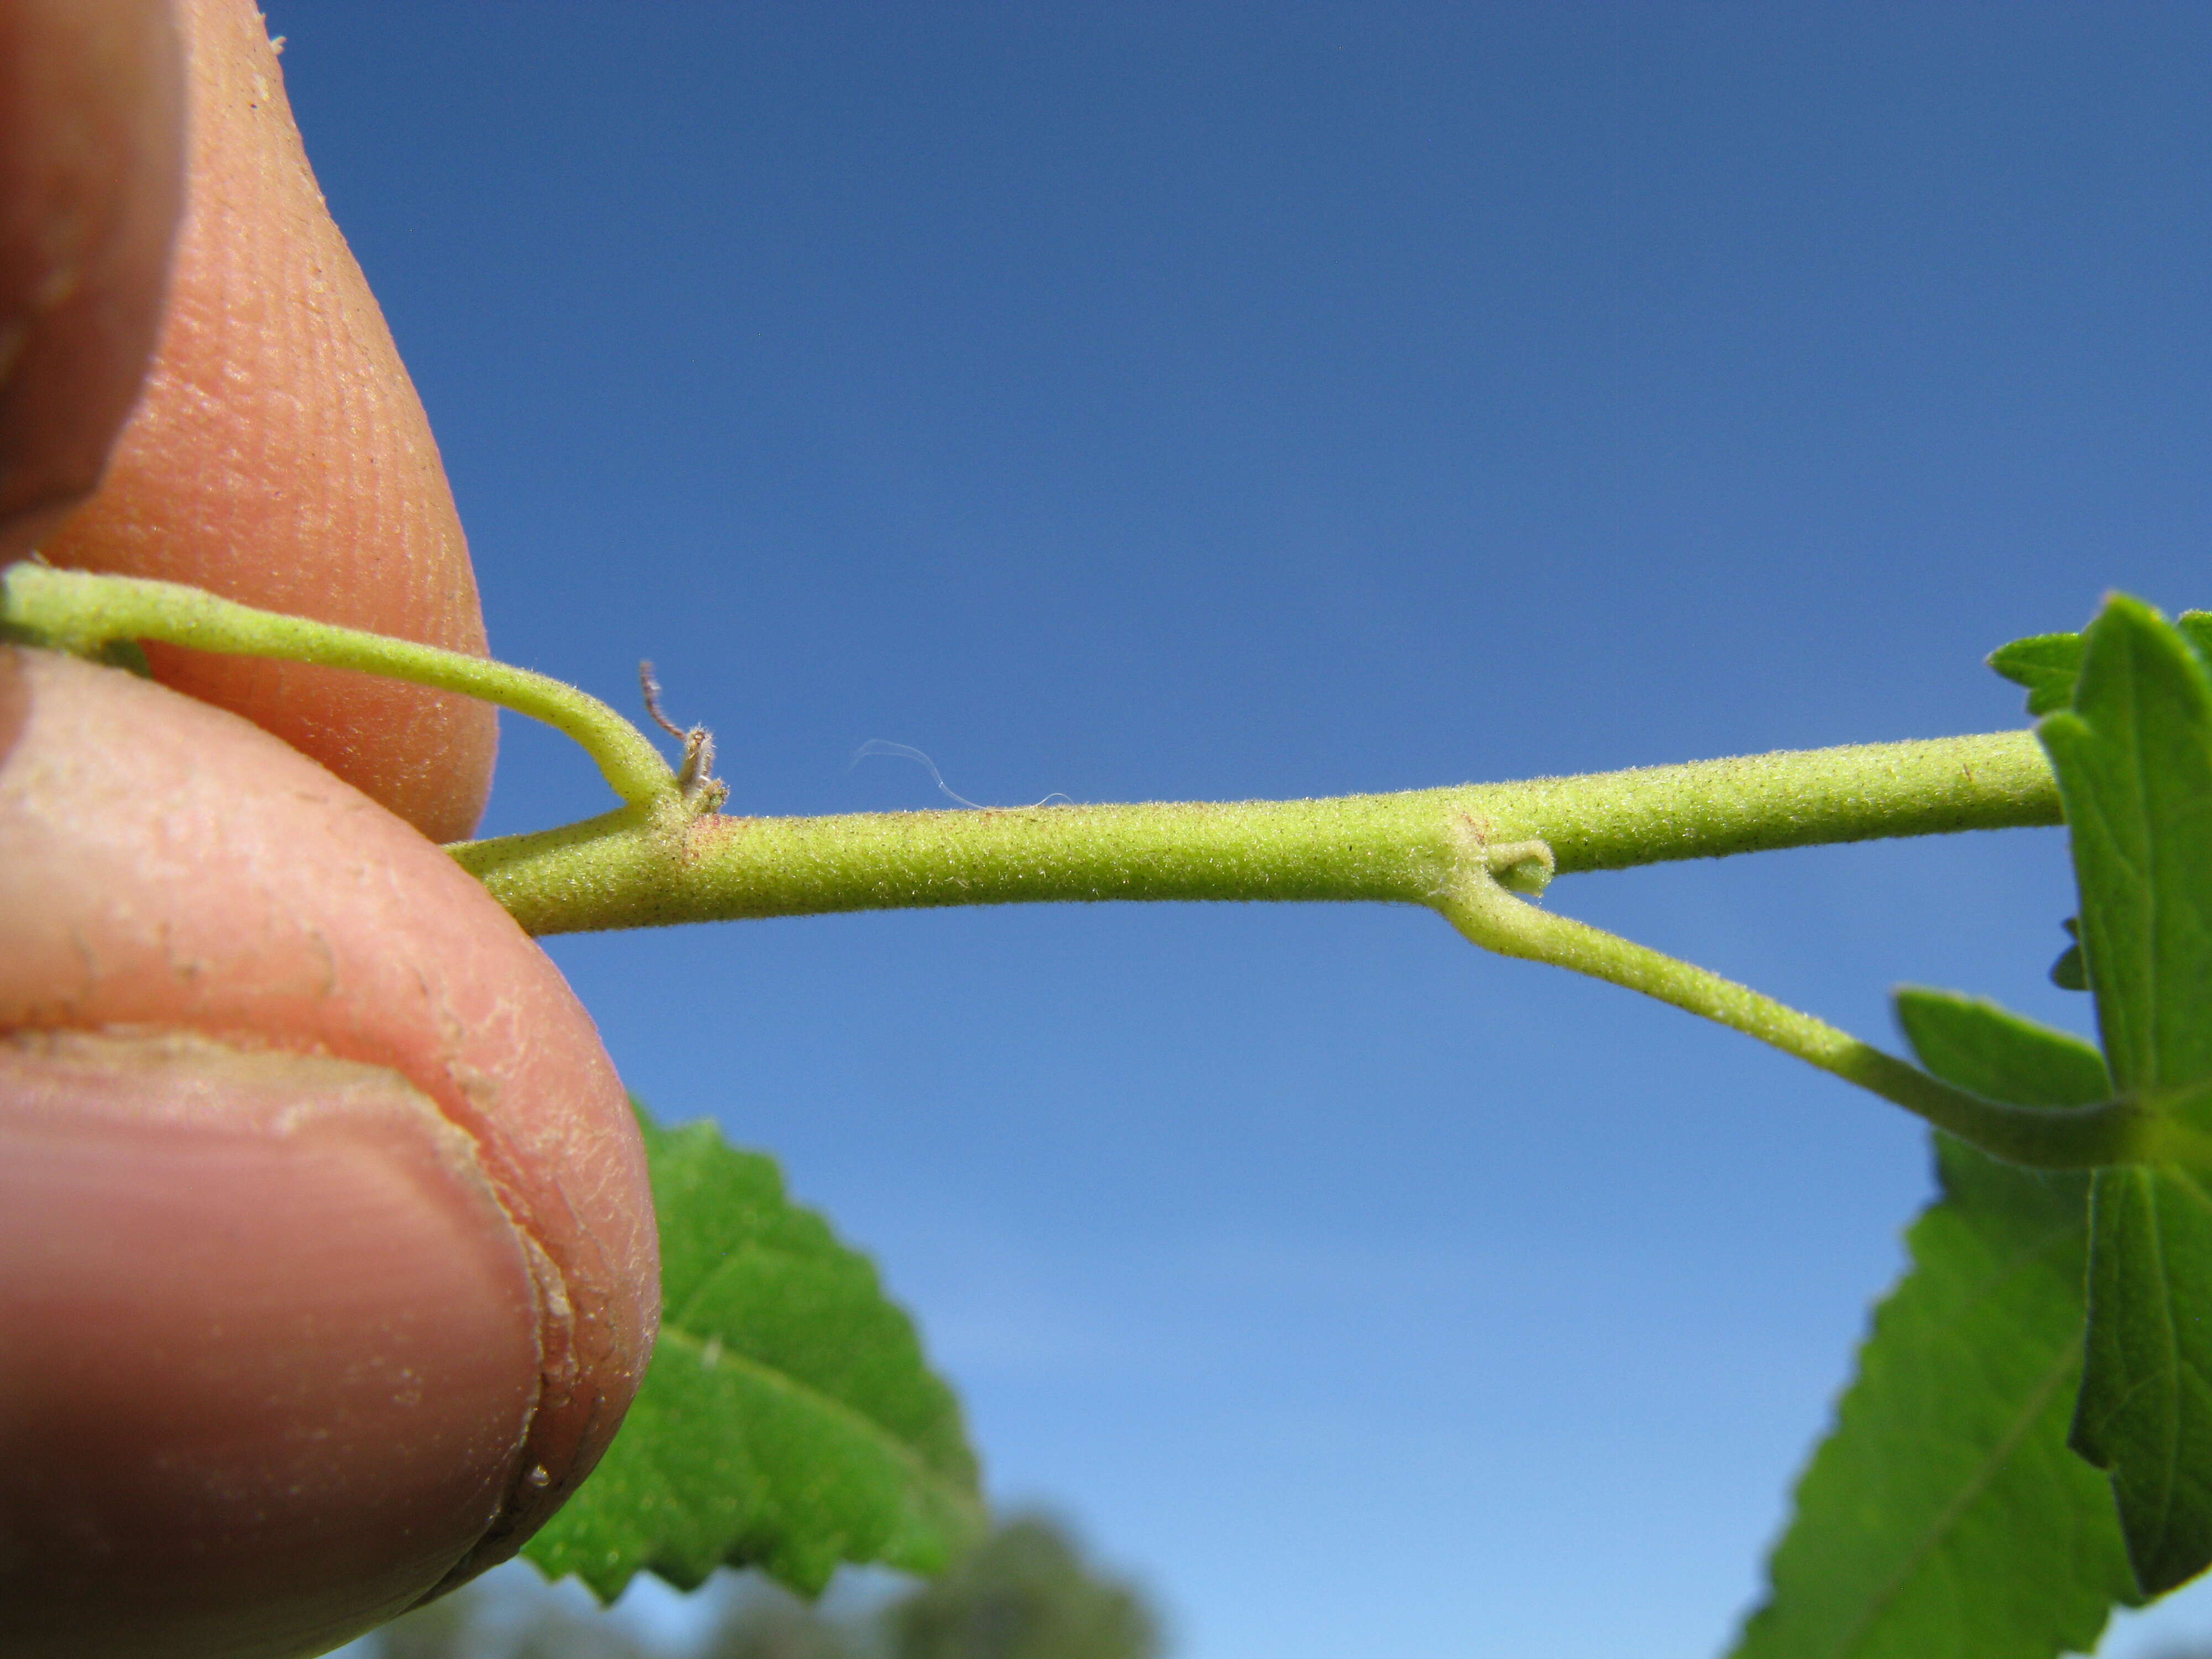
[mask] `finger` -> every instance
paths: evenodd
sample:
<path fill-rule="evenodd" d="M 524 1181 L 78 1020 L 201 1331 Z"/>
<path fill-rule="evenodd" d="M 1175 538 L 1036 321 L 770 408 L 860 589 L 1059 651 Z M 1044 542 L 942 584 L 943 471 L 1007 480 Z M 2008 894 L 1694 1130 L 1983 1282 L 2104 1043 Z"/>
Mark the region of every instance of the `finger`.
<path fill-rule="evenodd" d="M 466 1146 L 424 1097 L 386 1069 L 193 1043 L 176 1036 L 72 1035 L 0 1042 L 0 1296 L 12 1357 L 0 1366 L 9 1427 L 0 1487 L 0 1649 L 16 1656 L 318 1651 L 411 1604 L 492 1524 L 533 1403 L 537 1318 L 525 1256 Z"/>
<path fill-rule="evenodd" d="M 5 0 L 0 6 L 0 563 L 21 556 L 91 489 L 138 388 L 159 320 L 164 267 L 181 192 L 181 103 L 179 47 L 164 0 L 123 0 L 92 6 L 77 0 Z"/>
<path fill-rule="evenodd" d="M 362 272 L 322 202 L 285 97 L 279 68 L 252 0 L 179 0 L 191 132 L 185 202 L 160 341 L 142 399 L 122 433 L 101 489 L 43 548 L 56 564 L 190 582 L 254 605 L 481 654 L 485 638 L 466 545 L 426 416 Z M 155 647 L 149 653 L 163 683 L 246 715 L 353 783 L 435 840 L 458 839 L 472 830 L 488 791 L 497 731 L 492 710 L 471 700 L 339 671 Z"/>
<path fill-rule="evenodd" d="M 509 1555 L 583 1477 L 621 1419 L 650 1346 L 657 1304 L 657 1254 L 635 1121 L 589 1020 L 544 956 L 443 853 L 326 772 L 234 717 L 122 674 L 43 652 L 0 652 L 0 1652 L 33 1655 L 305 1654 L 372 1625 L 432 1589 Z"/>

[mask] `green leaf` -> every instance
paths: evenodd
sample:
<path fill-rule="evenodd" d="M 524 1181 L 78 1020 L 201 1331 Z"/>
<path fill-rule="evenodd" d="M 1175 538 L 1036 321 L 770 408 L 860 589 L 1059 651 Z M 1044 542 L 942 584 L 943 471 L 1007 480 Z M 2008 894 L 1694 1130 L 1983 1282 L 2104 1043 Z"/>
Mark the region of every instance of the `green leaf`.
<path fill-rule="evenodd" d="M 2020 1170 L 1939 1133 L 1933 1138 L 1942 1194 L 1909 1231 L 1910 1270 L 1877 1310 L 1833 1431 L 1817 1450 L 1797 1489 L 1795 1519 L 1770 1559 L 1771 1597 L 1747 1622 L 1735 1659 L 2044 1659 L 2093 1648 L 2113 1605 L 2137 1599 L 2106 1483 L 2066 1448 L 2081 1361 L 2087 1176 Z M 1973 999 L 1911 989 L 1899 994 L 1899 1016 L 1922 1062 L 1936 1075 L 1987 1097 L 2026 1106 L 2093 1103 L 2110 1092 L 2100 1058 L 2088 1045 Z"/>
<path fill-rule="evenodd" d="M 802 1594 L 817 1594 L 840 1562 L 875 1562 L 923 1574 L 945 1567 L 987 1529 L 976 1468 L 952 1391 L 927 1368 L 911 1320 L 884 1296 L 872 1263 L 837 1241 L 821 1217 L 789 1201 L 772 1160 L 729 1147 L 711 1123 L 665 1131 L 643 1124 L 661 1237 L 664 1310 L 659 1344 L 635 1403 L 598 1470 L 525 1552 L 550 1578 L 574 1573 L 608 1601 L 641 1569 L 693 1589 L 719 1565 L 758 1565 Z"/>
<path fill-rule="evenodd" d="M 2212 681 L 2203 662 L 2156 612 L 2132 599 L 2116 596 L 2084 636 L 2083 664 L 2071 708 L 2045 720 L 2039 732 L 2051 758 L 2067 817 L 2082 904 L 2078 925 L 2107 1059 L 2118 1087 L 2129 1092 L 2212 1078 Z"/>
<path fill-rule="evenodd" d="M 2100 1171 L 2094 1184 L 2088 1352 L 2072 1443 L 2083 1458 L 2109 1472 L 2138 1581 L 2148 1595 L 2160 1595 L 2194 1577 L 2212 1562 L 2212 1350 L 2196 1313 L 2212 1297 L 2212 1198 L 2196 1177 L 2180 1170 L 2129 1168 Z"/>
<path fill-rule="evenodd" d="M 2081 895 L 2080 939 L 2108 1063 L 2119 1090 L 2142 1095 L 2212 1079 L 2212 675 L 2180 634 L 2139 601 L 2113 597 L 2087 632 L 2071 707 L 2045 720 L 2039 730 L 2058 778 Z M 2212 1331 L 2202 1311 L 2212 1304 L 2212 1203 L 2201 1173 L 2170 1166 L 2100 1171 L 2093 1200 L 2087 1358 L 2072 1443 L 2087 1460 L 2109 1471 L 2136 1575 L 2146 1594 L 2162 1594 L 2212 1565 Z"/>
<path fill-rule="evenodd" d="M 2028 689 L 2027 713 L 2039 717 L 2064 708 L 2070 703 L 2082 656 L 2082 635 L 2063 633 L 2029 637 L 2000 647 L 1986 659 L 1996 672 Z M 2177 623 L 2201 655 L 2212 660 L 2212 612 L 2193 611 L 2182 613 Z"/>
<path fill-rule="evenodd" d="M 2081 638 L 2078 634 L 2061 633 L 2029 637 L 2006 644 L 1991 653 L 1986 660 L 1996 672 L 2028 690 L 2027 713 L 2039 716 L 2066 707 L 2070 702 L 2081 658 Z"/>

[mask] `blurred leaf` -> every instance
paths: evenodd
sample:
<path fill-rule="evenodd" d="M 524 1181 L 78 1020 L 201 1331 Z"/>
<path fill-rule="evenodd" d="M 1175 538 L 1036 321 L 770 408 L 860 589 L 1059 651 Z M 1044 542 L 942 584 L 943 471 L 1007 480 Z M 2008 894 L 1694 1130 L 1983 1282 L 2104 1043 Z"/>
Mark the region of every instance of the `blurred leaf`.
<path fill-rule="evenodd" d="M 2136 1094 L 2212 1079 L 2212 678 L 2192 647 L 2148 606 L 2116 595 L 2087 630 L 2071 704 L 2039 728 L 2059 780 L 2081 896 L 2080 939 L 2108 1062 L 2118 1089 Z M 2130 1167 L 2099 1172 L 2093 1204 L 2087 1356 L 2073 1445 L 2110 1473 L 2136 1572 L 2146 1594 L 2162 1594 L 2212 1565 L 2212 1331 L 2201 1313 L 2212 1296 L 2212 1200 L 2199 1171 Z"/>
<path fill-rule="evenodd" d="M 575 1572 L 604 1600 L 612 1600 L 640 1569 L 693 1589 L 719 1565 L 757 1565 L 801 1594 L 817 1594 L 840 1562 L 875 1562 L 923 1574 L 944 1568 L 984 1531 L 977 1468 L 952 1392 L 927 1368 L 911 1320 L 885 1297 L 868 1259 L 838 1243 L 822 1218 L 790 1202 L 771 1159 L 729 1148 L 711 1123 L 667 1131 L 644 1125 L 663 1252 L 664 1320 L 654 1358 L 627 1422 L 597 1471 L 525 1552 L 551 1578 Z"/>
<path fill-rule="evenodd" d="M 2082 635 L 2063 633 L 2029 637 L 2000 647 L 1986 659 L 1996 672 L 2029 690 L 2027 711 L 2039 717 L 2069 707 L 2082 659 Z M 2212 661 L 2212 612 L 2191 610 L 2178 617 L 2178 625 L 2202 657 Z"/>
<path fill-rule="evenodd" d="M 2053 984 L 2063 989 L 2081 992 L 2088 991 L 2086 967 L 2079 941 L 2079 918 L 2068 918 L 2062 926 L 2075 940 L 2053 963 L 2048 975 Z"/>
<path fill-rule="evenodd" d="M 1878 1310 L 1836 1424 L 1797 1486 L 1795 1520 L 1771 1558 L 1771 1598 L 1746 1624 L 1736 1659 L 2044 1659 L 2093 1648 L 2114 1602 L 2133 1602 L 2136 1591 L 2106 1483 L 2066 1447 L 2081 1364 L 2088 1176 L 2019 1170 L 1940 1133 L 1933 1137 L 1942 1194 L 1908 1233 L 1911 1267 Z M 1937 1076 L 1990 1098 L 2039 1107 L 2088 1104 L 2110 1092 L 2102 1061 L 2093 1047 L 1976 1000 L 1909 989 L 1898 996 L 1899 1016 L 1922 1062 Z"/>

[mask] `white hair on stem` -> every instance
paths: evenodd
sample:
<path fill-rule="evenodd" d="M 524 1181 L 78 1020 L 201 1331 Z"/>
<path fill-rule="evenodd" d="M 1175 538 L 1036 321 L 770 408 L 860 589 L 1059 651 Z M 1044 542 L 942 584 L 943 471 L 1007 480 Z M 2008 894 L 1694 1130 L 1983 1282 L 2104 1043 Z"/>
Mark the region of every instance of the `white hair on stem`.
<path fill-rule="evenodd" d="M 1060 792 L 1054 792 L 1024 809 L 992 808 L 970 800 L 950 789 L 936 763 L 927 753 L 911 745 L 880 739 L 868 739 L 854 752 L 848 768 L 855 767 L 863 759 L 882 756 L 909 759 L 926 768 L 941 793 L 961 806 L 977 811 L 1032 810 L 1049 804 L 1055 799 L 1073 804 L 1072 798 Z"/>

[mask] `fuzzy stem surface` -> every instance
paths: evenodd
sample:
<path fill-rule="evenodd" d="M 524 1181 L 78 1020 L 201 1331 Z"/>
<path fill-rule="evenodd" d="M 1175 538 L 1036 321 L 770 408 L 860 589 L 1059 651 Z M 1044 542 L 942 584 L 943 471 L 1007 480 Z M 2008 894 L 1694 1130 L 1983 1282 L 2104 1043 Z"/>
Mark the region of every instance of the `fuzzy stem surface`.
<path fill-rule="evenodd" d="M 2139 1162 L 2203 1162 L 2209 1147 L 2180 1114 L 2123 1097 L 2071 1109 L 2028 1108 L 1994 1102 L 1962 1091 L 1818 1018 L 1718 974 L 1571 918 L 1547 912 L 1510 891 L 1499 867 L 1526 865 L 1527 846 L 1495 846 L 1470 824 L 1462 826 L 1459 872 L 1436 908 L 1471 942 L 1499 954 L 1548 963 L 1628 988 L 1745 1034 L 1883 1097 L 2000 1158 L 2033 1168 L 2086 1169 Z"/>
<path fill-rule="evenodd" d="M 2060 805 L 2046 760 L 2025 732 L 1777 754 L 1579 776 L 1308 800 L 1083 805 L 781 817 L 702 816 L 672 825 L 623 811 L 556 830 L 459 844 L 451 851 L 534 933 L 870 909 L 1012 902 L 1127 900 L 1378 901 L 1433 905 L 1455 869 L 1457 825 L 1472 820 L 1493 841 L 1545 842 L 1560 874 L 1814 844 L 2058 823 Z"/>
<path fill-rule="evenodd" d="M 415 642 L 250 607 L 185 585 L 58 569 L 27 560 L 0 571 L 0 636 L 94 656 L 116 643 L 151 640 L 216 653 L 286 659 L 373 673 L 495 702 L 556 726 L 586 750 L 618 796 L 635 807 L 668 800 L 681 794 L 676 775 L 653 744 L 607 704 L 557 679 L 511 665 Z"/>
<path fill-rule="evenodd" d="M 1789 752 L 1578 776 L 1298 801 L 1076 805 L 780 818 L 720 815 L 708 733 L 690 731 L 680 777 L 642 732 L 600 701 L 547 676 L 426 646 L 250 608 L 182 585 L 63 571 L 28 561 L 0 571 L 0 638 L 102 656 L 143 640 L 355 669 L 484 698 L 554 725 L 585 746 L 624 804 L 611 813 L 548 831 L 456 844 L 448 850 L 528 929 L 537 934 L 878 908 L 1109 900 L 1372 901 L 1432 907 L 1478 945 L 1607 980 L 1739 1030 L 1874 1092 L 2004 1158 L 2043 1167 L 2076 1168 L 2149 1160 L 2212 1164 L 2212 1144 L 2188 1125 L 2212 1100 L 2154 1111 L 2124 1098 L 2065 1113 L 2009 1107 L 1968 1095 L 1812 1017 L 1715 974 L 1528 903 L 1556 874 L 1824 843 L 2059 823 L 2060 799 L 2044 752 L 2027 732 Z"/>

